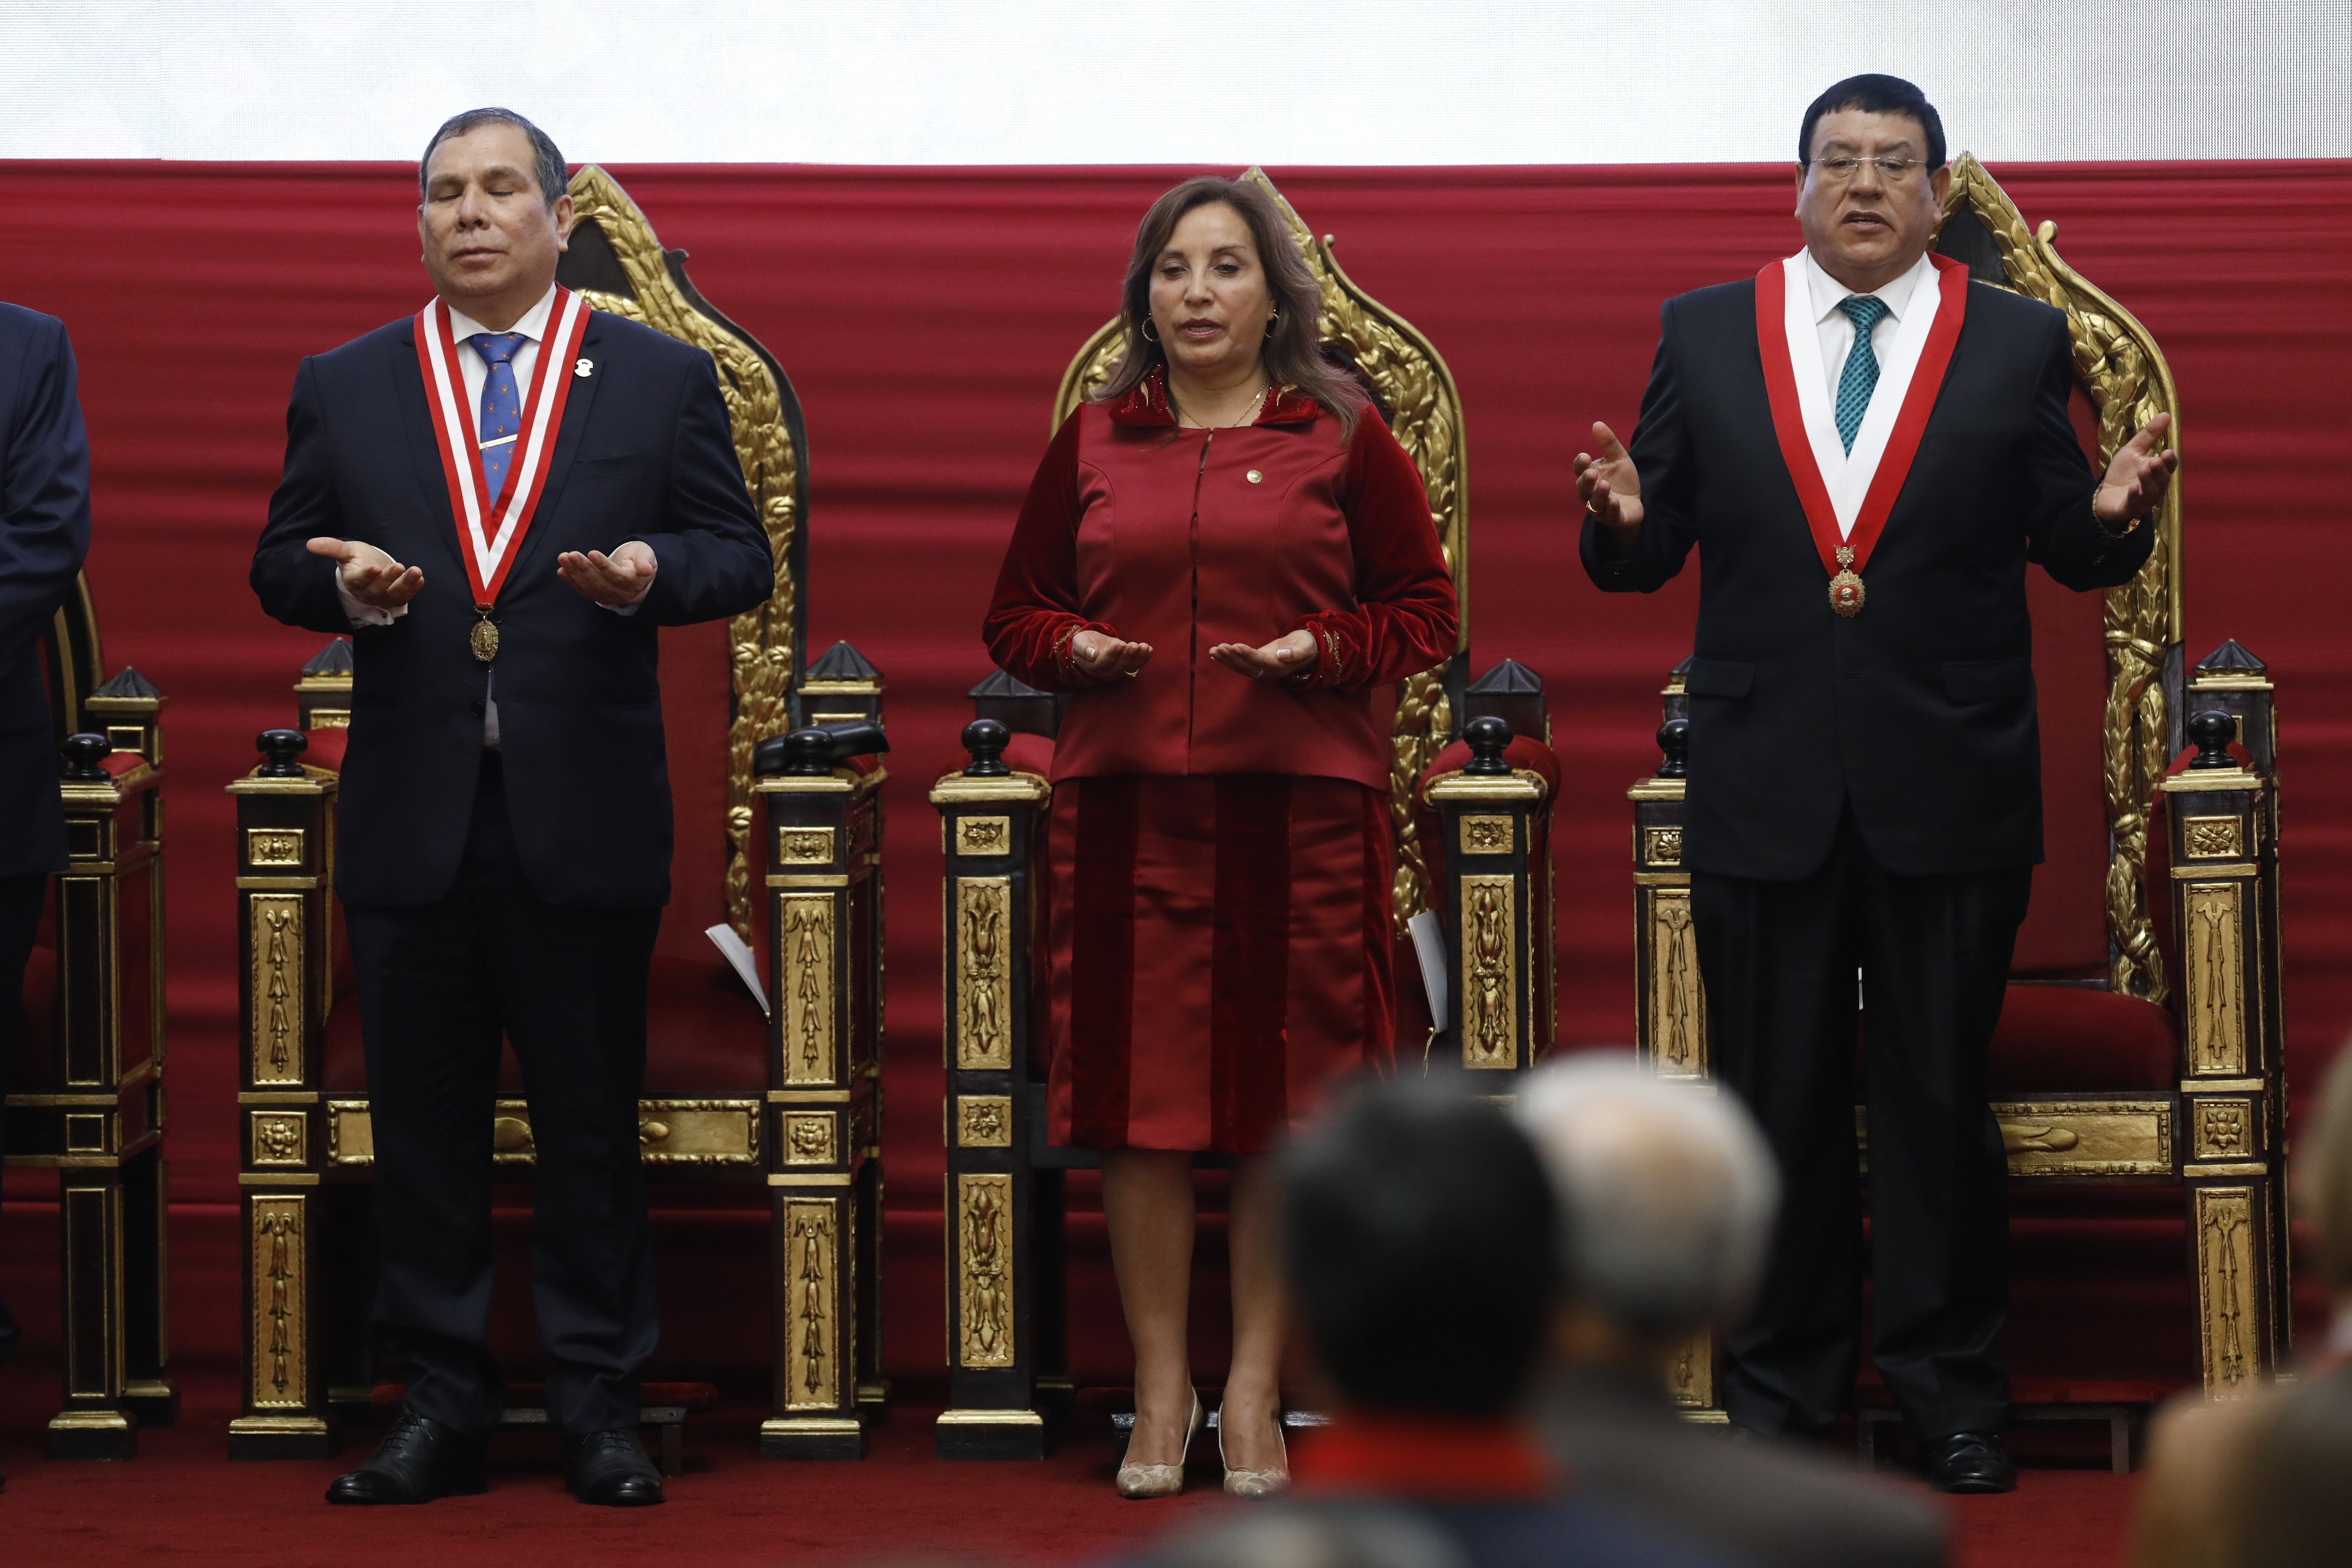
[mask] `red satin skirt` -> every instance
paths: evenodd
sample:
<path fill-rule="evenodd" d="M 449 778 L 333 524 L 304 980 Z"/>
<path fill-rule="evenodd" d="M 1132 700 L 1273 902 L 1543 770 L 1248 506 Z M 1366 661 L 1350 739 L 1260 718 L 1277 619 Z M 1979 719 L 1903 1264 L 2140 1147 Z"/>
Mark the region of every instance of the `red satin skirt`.
<path fill-rule="evenodd" d="M 1276 775 L 1088 776 L 1057 784 L 1050 818 L 1052 1057 L 1049 1088 L 1050 1140 L 1055 1145 L 1252 1153 L 1268 1149 L 1319 1107 L 1332 1084 L 1355 1071 L 1386 1069 L 1392 1047 L 1391 849 L 1386 797 L 1350 780 Z"/>

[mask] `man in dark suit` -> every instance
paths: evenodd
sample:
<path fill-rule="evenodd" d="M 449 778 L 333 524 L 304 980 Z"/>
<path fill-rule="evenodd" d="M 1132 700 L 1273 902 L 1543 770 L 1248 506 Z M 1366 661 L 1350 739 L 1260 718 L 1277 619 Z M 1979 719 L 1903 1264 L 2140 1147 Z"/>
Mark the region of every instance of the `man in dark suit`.
<path fill-rule="evenodd" d="M 1283 1264 L 1315 1404 L 1332 1418 L 1300 1445 L 1294 1496 L 1233 1527 L 1190 1538 L 1151 1562 L 1158 1568 L 1356 1563 L 1432 1568 L 1695 1568 L 1733 1561 L 1612 1510 L 1549 1461 L 1527 1415 L 1529 1383 L 1557 1304 L 1560 1268 L 1555 1205 L 1535 1152 L 1497 1107 L 1454 1084 L 1408 1079 L 1375 1086 L 1333 1112 L 1283 1155 Z"/>
<path fill-rule="evenodd" d="M 436 132 L 420 166 L 420 238 L 436 299 L 422 311 L 303 363 L 291 396 L 286 467 L 253 563 L 253 589 L 277 618 L 354 637 L 353 714 L 340 789 L 337 887 L 346 910 L 368 1063 L 383 1264 L 373 1329 L 408 1376 L 404 1408 L 372 1459 L 331 1487 L 331 1502 L 414 1502 L 484 1487 L 484 1440 L 501 1408 L 499 1372 L 487 1347 L 493 1107 L 501 1036 L 514 1047 L 530 1099 L 537 1173 L 532 1279 L 552 1419 L 565 1436 L 571 1484 L 583 1502 L 659 1503 L 662 1481 L 638 1445 L 639 1370 L 658 1335 L 637 1127 L 649 958 L 669 886 L 672 824 L 657 679 L 657 628 L 732 616 L 772 592 L 773 562 L 746 489 L 712 362 L 701 352 L 616 317 L 593 314 L 554 280 L 573 218 L 562 156 L 546 134 L 509 110 L 456 116 Z"/>
<path fill-rule="evenodd" d="M 2067 415 L 2073 358 L 2063 313 L 1967 276 L 1928 250 L 1949 178 L 1939 117 L 1911 83 L 1868 75 L 1834 85 L 1805 112 L 1796 185 L 1805 250 L 1747 280 L 1672 299 L 1630 452 L 1601 424 L 1576 462 L 1585 571 L 1604 591 L 1654 591 L 1701 549 L 1684 853 L 1720 1074 L 1755 1110 L 1781 1167 L 1789 1194 L 1754 1323 L 1731 1340 L 1727 1403 L 1734 1424 L 1764 1434 L 1819 1435 L 1841 1412 L 1858 1364 L 1858 1193 L 1853 1113 L 1858 967 L 1867 1009 L 1874 1361 L 1947 1490 L 2008 1490 L 2015 1477 L 2005 1453 L 2006 1170 L 1987 1094 L 1987 1055 L 2042 839 L 2036 710 L 2024 573 L 2031 562 L 2077 591 L 2127 582 L 2152 547 L 2147 521 L 2174 468 L 2159 415 L 2095 479 Z"/>
<path fill-rule="evenodd" d="M 1659 1079 L 1624 1056 L 1594 1051 L 1558 1061 L 1531 1076 L 1513 1109 L 1548 1170 L 1559 1205 L 1566 1283 L 1538 1405 L 1548 1442 L 1588 1497 L 1762 1568 L 1940 1568 L 1947 1560 L 1947 1523 L 1927 1499 L 1783 1445 L 1727 1441 L 1724 1429 L 1686 1421 L 1667 1396 L 1669 1376 L 1700 1332 L 1737 1326 L 1745 1316 L 1767 1251 L 1778 1200 L 1777 1173 L 1759 1131 L 1738 1100 Z"/>
<path fill-rule="evenodd" d="M 22 988 L 51 873 L 66 866 L 68 856 L 59 788 L 60 769 L 38 650 L 43 634 L 77 580 L 90 537 L 88 450 L 77 392 L 77 367 L 65 327 L 54 318 L 0 303 L 0 1101 L 4 1101 L 20 1042 Z M 0 1305 L 0 1359 L 15 1348 L 20 1331 L 4 1305 Z M 5 1156 L 5 1123 L 0 1121 L 0 1156 Z"/>

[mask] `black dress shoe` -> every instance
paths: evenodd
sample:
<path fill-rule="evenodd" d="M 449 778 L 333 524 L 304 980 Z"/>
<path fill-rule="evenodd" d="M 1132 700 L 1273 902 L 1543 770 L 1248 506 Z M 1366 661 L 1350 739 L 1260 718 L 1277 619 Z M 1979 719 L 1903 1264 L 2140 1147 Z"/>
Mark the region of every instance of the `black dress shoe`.
<path fill-rule="evenodd" d="M 1936 1490 L 1956 1494 L 1987 1494 L 2013 1492 L 2017 1484 L 2016 1468 L 1997 1434 L 1960 1432 L 1927 1445 L 1926 1475 Z"/>
<path fill-rule="evenodd" d="M 454 1427 L 403 1409 L 368 1462 L 331 1482 L 325 1497 L 331 1504 L 423 1504 L 443 1496 L 477 1494 L 487 1490 L 487 1445 L 484 1436 L 466 1435 Z"/>
<path fill-rule="evenodd" d="M 571 1438 L 565 1443 L 569 1486 L 581 1502 L 609 1507 L 655 1506 L 665 1501 L 661 1474 L 644 1451 L 634 1430 L 613 1429 Z"/>

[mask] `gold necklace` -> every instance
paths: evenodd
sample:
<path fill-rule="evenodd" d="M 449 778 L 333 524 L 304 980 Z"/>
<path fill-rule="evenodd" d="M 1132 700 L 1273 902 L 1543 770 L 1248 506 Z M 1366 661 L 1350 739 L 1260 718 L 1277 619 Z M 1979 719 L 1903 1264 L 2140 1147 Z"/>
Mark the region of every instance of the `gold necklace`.
<path fill-rule="evenodd" d="M 1270 381 L 1262 385 L 1260 392 L 1241 417 L 1226 426 L 1202 425 L 1195 427 L 1212 430 L 1222 428 L 1236 428 L 1249 426 L 1255 418 L 1273 389 Z M 1183 416 L 1171 388 L 1168 395 L 1171 411 L 1175 413 L 1181 426 Z"/>

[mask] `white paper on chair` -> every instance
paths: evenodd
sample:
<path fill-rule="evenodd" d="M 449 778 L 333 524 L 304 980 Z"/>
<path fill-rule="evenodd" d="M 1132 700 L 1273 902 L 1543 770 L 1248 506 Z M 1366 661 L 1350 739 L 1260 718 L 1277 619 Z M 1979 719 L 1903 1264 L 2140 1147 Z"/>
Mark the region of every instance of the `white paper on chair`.
<path fill-rule="evenodd" d="M 1407 926 L 1417 955 L 1433 1026 L 1441 1032 L 1448 1026 L 1448 988 L 1449 955 L 1439 915 L 1434 911 L 1425 910 L 1410 918 Z"/>
<path fill-rule="evenodd" d="M 712 941 L 747 987 L 765 1016 L 772 1011 L 760 974 L 758 960 L 746 943 L 729 924 L 722 922 L 708 927 L 705 934 Z"/>

